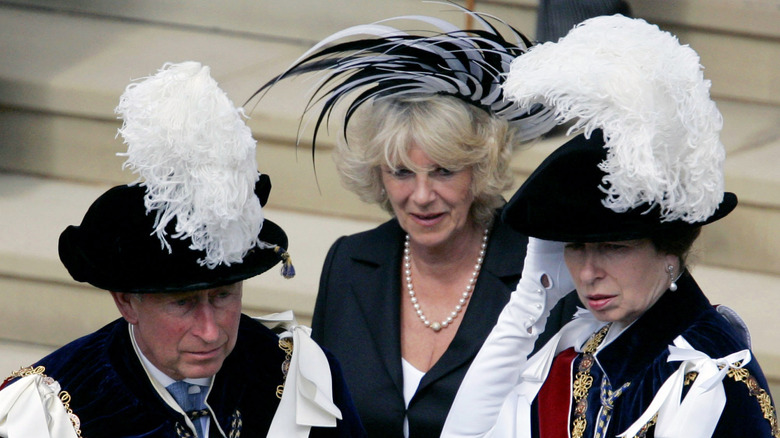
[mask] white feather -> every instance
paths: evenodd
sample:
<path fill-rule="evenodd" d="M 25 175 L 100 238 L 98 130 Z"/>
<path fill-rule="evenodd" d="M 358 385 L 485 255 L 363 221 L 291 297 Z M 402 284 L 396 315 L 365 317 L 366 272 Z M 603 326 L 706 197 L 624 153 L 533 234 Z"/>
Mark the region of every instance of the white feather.
<path fill-rule="evenodd" d="M 165 228 L 171 220 L 176 220 L 174 239 L 192 239 L 191 249 L 205 251 L 207 256 L 199 262 L 211 268 L 221 264 L 240 263 L 247 252 L 257 244 L 263 221 L 263 211 L 253 189 L 258 178 L 255 154 L 256 144 L 244 119 L 243 111 L 236 108 L 209 73 L 209 68 L 196 62 L 186 62 L 179 64 L 166 64 L 155 75 L 129 85 L 122 96 L 116 111 L 124 121 L 119 131 L 127 145 L 127 152 L 119 155 L 128 157 L 124 165 L 140 176 L 138 181 L 148 189 L 144 202 L 148 212 L 156 213 L 155 233 L 169 250 Z"/>
<path fill-rule="evenodd" d="M 585 21 L 556 43 L 546 43 L 531 48 L 529 52 L 513 61 L 504 89 L 506 96 L 524 106 L 537 102 L 554 106 L 559 123 L 577 120 L 571 131 L 583 128 L 588 135 L 593 129 L 602 128 L 607 139 L 608 157 L 601 167 L 608 174 L 603 181 L 607 187 L 604 205 L 620 213 L 647 204 L 661 206 L 662 220 L 668 221 L 680 219 L 692 223 L 704 220 L 713 214 L 723 197 L 723 164 L 725 153 L 719 137 L 723 119 L 709 95 L 710 82 L 704 79 L 699 57 L 692 48 L 680 44 L 676 37 L 642 20 L 615 15 L 595 18 Z"/>

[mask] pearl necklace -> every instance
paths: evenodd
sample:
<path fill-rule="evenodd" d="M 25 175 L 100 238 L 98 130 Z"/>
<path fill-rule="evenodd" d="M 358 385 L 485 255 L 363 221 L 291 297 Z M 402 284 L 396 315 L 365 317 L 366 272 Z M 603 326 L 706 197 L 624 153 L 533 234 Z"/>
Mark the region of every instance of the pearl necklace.
<path fill-rule="evenodd" d="M 406 234 L 404 248 L 404 271 L 407 289 L 412 304 L 418 316 L 424 325 L 435 332 L 439 332 L 443 328 L 448 327 L 459 314 L 469 298 L 480 271 L 484 258 L 486 250 L 489 230 L 485 228 L 482 240 L 481 247 L 478 259 L 465 290 L 461 295 L 459 302 L 445 320 L 438 322 L 431 322 L 425 315 L 418 301 L 412 284 L 411 267 L 410 235 Z"/>

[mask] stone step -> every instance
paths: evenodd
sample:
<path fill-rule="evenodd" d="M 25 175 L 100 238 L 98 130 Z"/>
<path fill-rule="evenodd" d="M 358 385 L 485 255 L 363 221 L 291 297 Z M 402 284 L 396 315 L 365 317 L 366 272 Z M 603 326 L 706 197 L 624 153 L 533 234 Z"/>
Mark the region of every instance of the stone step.
<path fill-rule="evenodd" d="M 0 54 L 10 62 L 0 63 L 0 170 L 89 183 L 122 183 L 135 179 L 120 169 L 121 159 L 114 156 L 124 148 L 115 135 L 118 124 L 112 111 L 129 80 L 152 73 L 166 61 L 196 59 L 212 66 L 212 73 L 235 102 L 242 103 L 257 86 L 285 67 L 317 39 L 343 27 L 406 13 L 426 13 L 457 21 L 457 17 L 440 6 L 409 0 L 376 3 L 377 8 L 348 8 L 352 14 L 338 14 L 323 2 L 296 2 L 288 6 L 235 2 L 225 6 L 199 0 L 182 9 L 169 2 L 137 1 L 131 6 L 93 2 L 76 5 L 66 0 L 18 0 L 0 5 L 0 33 L 4 42 Z M 718 251 L 709 251 L 704 262 L 760 272 L 780 273 L 780 255 L 774 249 L 778 243 L 778 175 L 776 164 L 780 148 L 780 99 L 777 89 L 780 54 L 776 27 L 769 24 L 779 11 L 760 0 L 743 7 L 742 2 L 718 0 L 712 5 L 722 15 L 705 27 L 697 12 L 710 13 L 704 1 L 686 0 L 682 9 L 666 2 L 634 2 L 635 13 L 673 29 L 700 51 L 726 122 L 723 138 L 729 152 L 727 163 L 727 188 L 739 194 L 742 203 L 736 214 L 708 229 L 704 241 Z M 295 136 L 305 99 L 302 91 L 312 86 L 312 81 L 298 80 L 282 83 L 259 102 L 252 101 L 250 125 L 259 141 L 258 161 L 261 171 L 270 172 L 275 184 L 274 203 L 281 208 L 362 220 L 380 220 L 385 214 L 377 208 L 367 207 L 341 188 L 328 153 L 334 137 L 323 135 L 316 157 L 317 178 L 315 179 L 306 134 L 296 151 Z M 519 0 L 507 2 L 477 1 L 478 9 L 501 16 L 520 29 L 534 29 L 535 0 Z M 517 154 L 513 164 L 519 183 L 550 150 L 565 140 L 555 137 Z M 734 80 L 734 66 L 751 66 L 739 69 L 740 80 Z M 742 18 L 755 19 L 749 27 Z"/>

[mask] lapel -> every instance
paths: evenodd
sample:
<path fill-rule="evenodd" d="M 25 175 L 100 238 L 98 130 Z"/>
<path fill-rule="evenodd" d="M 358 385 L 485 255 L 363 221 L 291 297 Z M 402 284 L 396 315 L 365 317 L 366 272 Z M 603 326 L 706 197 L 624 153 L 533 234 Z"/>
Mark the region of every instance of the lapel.
<path fill-rule="evenodd" d="M 353 262 L 360 266 L 361 275 L 354 275 L 350 284 L 369 331 L 377 353 L 384 364 L 385 370 L 394 384 L 399 394 L 403 395 L 403 383 L 401 361 L 400 332 L 400 298 L 398 294 L 401 288 L 400 272 L 404 233 L 396 220 L 393 219 L 381 225 L 371 232 L 360 235 L 354 246 L 355 250 L 351 257 Z"/>

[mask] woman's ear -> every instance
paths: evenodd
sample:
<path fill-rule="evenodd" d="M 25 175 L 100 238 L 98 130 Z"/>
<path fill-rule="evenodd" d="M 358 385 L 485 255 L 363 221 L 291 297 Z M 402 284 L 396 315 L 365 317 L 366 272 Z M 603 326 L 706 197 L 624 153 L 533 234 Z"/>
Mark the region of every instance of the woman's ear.
<path fill-rule="evenodd" d="M 140 301 L 140 300 L 131 293 L 117 292 L 110 292 L 121 315 L 129 323 L 135 325 L 138 321 L 138 311 L 136 307 Z"/>
<path fill-rule="evenodd" d="M 665 254 L 665 259 L 666 267 L 672 266 L 674 268 L 670 274 L 673 278 L 677 278 L 682 271 L 681 261 L 679 257 L 675 255 L 671 254 Z"/>

